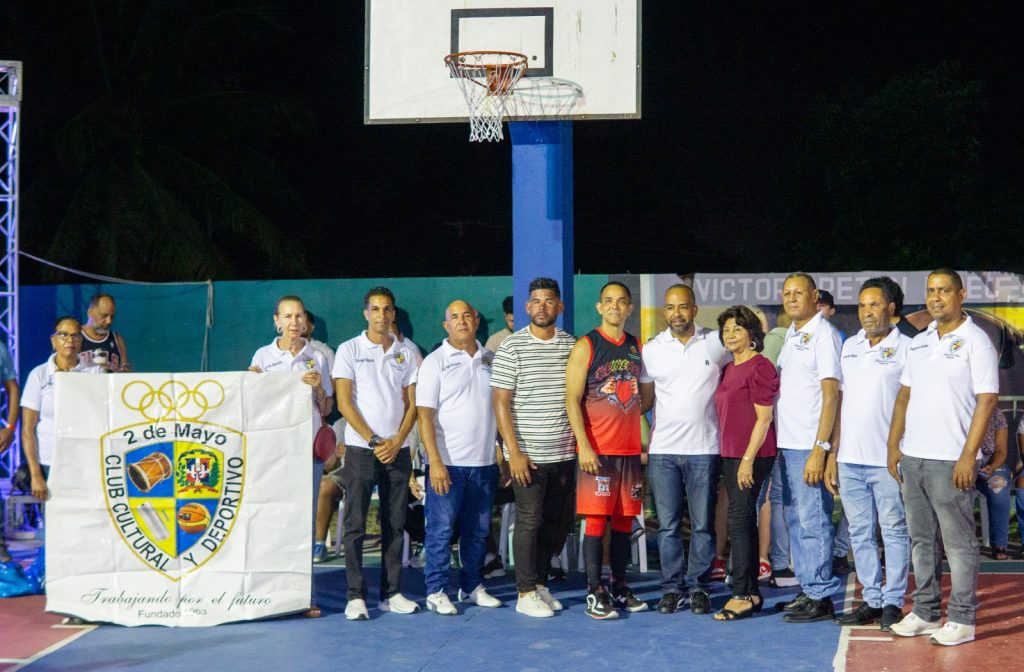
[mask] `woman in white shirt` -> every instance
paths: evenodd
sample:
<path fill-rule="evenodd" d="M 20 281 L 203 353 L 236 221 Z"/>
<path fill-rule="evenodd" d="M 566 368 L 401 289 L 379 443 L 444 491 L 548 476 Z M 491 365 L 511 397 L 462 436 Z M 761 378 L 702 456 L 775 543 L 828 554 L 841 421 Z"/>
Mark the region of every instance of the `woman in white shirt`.
<path fill-rule="evenodd" d="M 249 370 L 257 373 L 290 372 L 303 371 L 302 382 L 312 387 L 311 400 L 313 419 L 313 434 L 308 439 L 309 449 L 312 453 L 312 440 L 322 423 L 322 417 L 330 413 L 333 403 L 333 392 L 330 382 L 330 371 L 325 356 L 310 344 L 303 335 L 307 330 L 306 310 L 300 297 L 288 295 L 278 300 L 273 317 L 274 323 L 279 335 L 269 344 L 258 349 L 253 357 Z M 313 465 L 313 516 L 315 524 L 316 502 L 324 463 L 312 458 Z M 308 617 L 321 617 L 321 610 L 315 605 L 315 587 L 310 609 L 304 614 Z"/>
<path fill-rule="evenodd" d="M 78 320 L 69 316 L 63 316 L 56 321 L 53 334 L 49 337 L 54 353 L 43 363 L 33 369 L 27 378 L 21 399 L 22 429 L 22 444 L 30 474 L 32 495 L 41 500 L 47 500 L 49 493 L 46 482 L 55 447 L 54 410 L 54 390 L 55 374 L 62 372 L 80 372 L 95 373 L 103 371 L 102 367 L 78 361 L 82 343 L 82 328 Z"/>

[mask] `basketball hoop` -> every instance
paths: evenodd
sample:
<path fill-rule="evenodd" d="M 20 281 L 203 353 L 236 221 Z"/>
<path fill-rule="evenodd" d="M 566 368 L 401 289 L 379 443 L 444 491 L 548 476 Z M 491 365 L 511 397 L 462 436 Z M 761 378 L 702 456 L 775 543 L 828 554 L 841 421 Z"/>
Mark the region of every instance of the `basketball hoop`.
<path fill-rule="evenodd" d="M 470 141 L 499 141 L 503 139 L 502 122 L 506 112 L 506 105 L 517 83 L 527 69 L 527 57 L 520 53 L 496 51 L 455 52 L 445 57 L 445 63 L 453 77 L 458 83 L 468 107 L 471 128 Z"/>
<path fill-rule="evenodd" d="M 552 77 L 524 77 L 516 85 L 506 104 L 506 115 L 520 120 L 543 119 L 567 119 L 583 99 L 583 90 L 580 85 L 569 80 Z"/>

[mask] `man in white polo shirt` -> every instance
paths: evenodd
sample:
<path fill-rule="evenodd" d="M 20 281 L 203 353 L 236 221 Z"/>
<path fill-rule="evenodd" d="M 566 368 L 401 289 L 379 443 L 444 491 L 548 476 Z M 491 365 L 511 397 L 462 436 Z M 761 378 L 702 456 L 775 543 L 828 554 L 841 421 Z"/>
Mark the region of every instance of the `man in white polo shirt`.
<path fill-rule="evenodd" d="M 516 612 L 533 617 L 550 617 L 563 606 L 551 595 L 547 587 L 552 555 L 561 549 L 574 519 L 576 458 L 574 436 L 567 417 L 565 401 L 566 366 L 576 338 L 557 327 L 556 321 L 563 308 L 558 284 L 554 279 L 542 277 L 530 282 L 526 310 L 531 324 L 507 337 L 495 355 L 491 381 L 494 409 L 515 494 L 516 520 L 513 544 L 518 601 Z"/>
<path fill-rule="evenodd" d="M 910 545 L 904 508 L 898 483 L 887 471 L 887 441 L 893 406 L 897 395 L 911 340 L 890 323 L 896 309 L 891 279 L 873 278 L 864 282 L 859 293 L 858 316 L 863 329 L 844 343 L 842 353 L 843 400 L 841 407 L 841 441 L 837 440 L 832 453 L 837 453 L 839 486 L 848 523 L 858 578 L 863 586 L 863 601 L 856 609 L 836 619 L 838 625 L 861 626 L 880 620 L 882 632 L 901 620 L 907 584 Z M 885 551 L 884 584 L 875 533 L 875 520 L 881 528 Z"/>
<path fill-rule="evenodd" d="M 348 592 L 345 614 L 350 621 L 368 619 L 366 604 L 367 589 L 362 574 L 362 545 L 366 529 L 366 517 L 374 487 L 378 489 L 380 505 L 382 564 L 380 610 L 403 614 L 416 612 L 418 606 L 399 592 L 402 550 L 411 463 L 408 437 L 415 420 L 414 388 L 416 373 L 414 357 L 389 333 L 395 317 L 394 295 L 385 287 L 374 287 L 365 295 L 363 312 L 368 326 L 365 332 L 339 346 L 332 374 L 339 408 L 347 423 L 345 433 L 346 454 L 342 477 L 346 500 L 343 521 L 343 540 Z"/>
<path fill-rule="evenodd" d="M 786 521 L 788 526 L 795 574 L 803 590 L 795 600 L 784 606 L 786 623 L 805 623 L 834 618 L 834 609 L 830 596 L 840 588 L 840 581 L 832 574 L 832 550 L 834 531 L 832 522 L 833 498 L 825 486 L 823 477 L 839 403 L 840 365 L 841 342 L 837 331 L 818 311 L 816 305 L 818 293 L 814 279 L 809 274 L 797 272 L 786 277 L 782 291 L 783 308 L 792 320 L 777 362 L 780 374 L 780 393 L 776 408 L 777 439 L 779 450 L 775 473 L 781 477 Z"/>
<path fill-rule="evenodd" d="M 490 378 L 493 355 L 476 340 L 479 318 L 476 310 L 465 301 L 453 301 L 446 309 L 443 326 L 448 336 L 436 350 L 425 358 L 419 370 L 415 396 L 421 439 L 426 451 L 429 485 L 426 489 L 426 562 L 424 570 L 428 609 L 442 615 L 456 615 L 457 611 L 444 590 L 449 586 L 450 543 L 455 525 L 459 526 L 459 549 L 461 562 L 459 600 L 485 607 L 499 607 L 501 602 L 486 592 L 482 582 L 482 570 L 491 515 L 499 474 L 495 449 L 496 427 L 491 400 Z"/>
<path fill-rule="evenodd" d="M 931 642 L 951 646 L 974 640 L 979 549 L 973 512 L 976 468 L 975 460 L 998 396 L 998 358 L 990 338 L 961 310 L 966 294 L 958 272 L 944 268 L 933 271 L 927 278 L 926 306 L 934 321 L 912 341 L 895 405 L 888 440 L 888 467 L 893 477 L 901 481 L 910 537 L 915 578 L 912 612 L 892 628 L 893 633 L 907 637 L 931 633 Z M 942 549 L 949 563 L 952 584 L 945 625 L 940 627 Z"/>
<path fill-rule="evenodd" d="M 676 284 L 666 290 L 663 312 L 668 328 L 648 342 L 641 353 L 647 374 L 639 379 L 644 399 L 654 399 L 655 408 L 648 462 L 648 480 L 651 486 L 659 524 L 658 539 L 662 578 L 662 597 L 658 605 L 659 613 L 670 614 L 684 606 L 688 591 L 691 611 L 697 614 L 709 614 L 710 572 L 715 555 L 714 515 L 721 460 L 718 439 L 718 423 L 713 396 L 719 382 L 722 367 L 731 357 L 721 344 L 717 332 L 696 327 L 694 322 L 698 309 L 693 291 L 688 285 Z M 681 534 L 684 496 L 686 501 L 691 525 L 689 561 L 687 565 Z"/>

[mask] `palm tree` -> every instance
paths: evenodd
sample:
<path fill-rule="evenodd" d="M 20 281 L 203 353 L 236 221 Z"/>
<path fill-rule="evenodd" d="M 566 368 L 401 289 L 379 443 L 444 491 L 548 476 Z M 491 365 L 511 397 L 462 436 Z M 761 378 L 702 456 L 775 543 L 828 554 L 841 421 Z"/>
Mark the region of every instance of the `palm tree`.
<path fill-rule="evenodd" d="M 22 224 L 27 249 L 66 266 L 137 280 L 179 280 L 309 276 L 301 249 L 284 232 L 302 217 L 301 199 L 277 162 L 280 144 L 309 132 L 314 124 L 308 106 L 276 91 L 279 69 L 267 49 L 287 35 L 278 6 L 206 0 L 124 0 L 101 3 L 92 1 L 78 5 L 80 17 L 65 24 L 66 39 L 83 40 L 95 56 L 75 78 L 76 85 L 84 88 L 88 102 L 72 111 L 52 139 L 51 159 L 24 192 Z M 37 73 L 35 86 L 43 86 L 44 77 Z"/>

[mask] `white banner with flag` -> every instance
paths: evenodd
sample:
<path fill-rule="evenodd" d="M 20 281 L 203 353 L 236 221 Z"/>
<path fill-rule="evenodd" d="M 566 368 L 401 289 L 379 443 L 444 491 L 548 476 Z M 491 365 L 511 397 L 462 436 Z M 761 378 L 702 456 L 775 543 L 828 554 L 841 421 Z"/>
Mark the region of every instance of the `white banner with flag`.
<path fill-rule="evenodd" d="M 57 374 L 55 396 L 57 440 L 49 481 L 52 496 L 46 507 L 46 547 L 47 611 L 125 625 L 205 626 L 301 611 L 309 606 L 311 585 L 312 425 L 309 387 L 301 383 L 299 373 L 261 374 L 239 372 L 166 374 Z"/>

